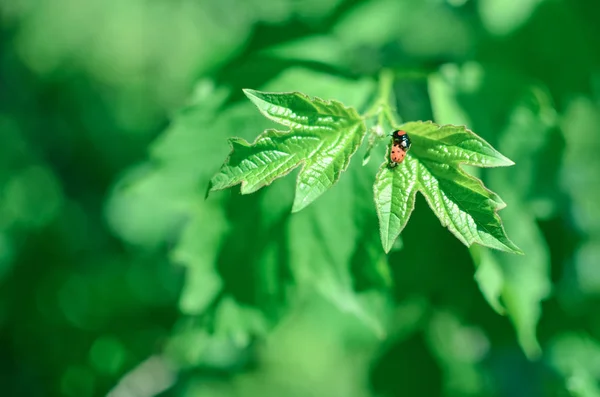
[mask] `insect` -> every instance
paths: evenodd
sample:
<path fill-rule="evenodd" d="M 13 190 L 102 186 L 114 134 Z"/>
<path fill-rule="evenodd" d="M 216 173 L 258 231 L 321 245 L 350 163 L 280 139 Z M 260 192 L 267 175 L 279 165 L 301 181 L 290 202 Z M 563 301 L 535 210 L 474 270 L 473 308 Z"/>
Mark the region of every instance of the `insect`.
<path fill-rule="evenodd" d="M 406 152 L 410 149 L 411 143 L 410 139 L 406 131 L 401 130 L 397 130 L 392 133 L 392 146 L 390 154 L 390 158 L 391 162 L 390 165 L 392 168 L 403 161 L 406 156 Z"/>

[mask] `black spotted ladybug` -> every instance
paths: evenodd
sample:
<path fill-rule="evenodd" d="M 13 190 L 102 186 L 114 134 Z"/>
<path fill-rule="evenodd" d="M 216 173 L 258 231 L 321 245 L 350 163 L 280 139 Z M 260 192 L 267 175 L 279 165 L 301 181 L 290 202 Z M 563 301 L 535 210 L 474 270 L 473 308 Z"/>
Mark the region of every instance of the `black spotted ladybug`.
<path fill-rule="evenodd" d="M 392 133 L 392 148 L 390 153 L 391 167 L 394 167 L 402 162 L 406 156 L 406 152 L 410 149 L 411 143 L 410 139 L 406 131 L 401 130 L 397 130 Z"/>

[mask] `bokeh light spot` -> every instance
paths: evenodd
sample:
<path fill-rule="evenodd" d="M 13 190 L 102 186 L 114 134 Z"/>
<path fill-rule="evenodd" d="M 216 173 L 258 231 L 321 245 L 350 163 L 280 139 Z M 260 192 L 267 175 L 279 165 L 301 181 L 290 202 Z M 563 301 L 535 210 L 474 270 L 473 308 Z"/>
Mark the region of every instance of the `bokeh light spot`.
<path fill-rule="evenodd" d="M 126 355 L 125 348 L 118 339 L 108 336 L 102 336 L 94 342 L 89 352 L 89 358 L 92 365 L 97 371 L 104 374 L 113 375 L 119 372 L 125 361 Z"/>
<path fill-rule="evenodd" d="M 13 222 L 22 224 L 31 227 L 42 227 L 52 220 L 56 214 L 62 201 L 62 196 L 59 185 L 55 177 L 48 169 L 37 166 L 32 166 L 15 174 L 7 183 L 4 190 L 4 198 L 6 209 Z"/>

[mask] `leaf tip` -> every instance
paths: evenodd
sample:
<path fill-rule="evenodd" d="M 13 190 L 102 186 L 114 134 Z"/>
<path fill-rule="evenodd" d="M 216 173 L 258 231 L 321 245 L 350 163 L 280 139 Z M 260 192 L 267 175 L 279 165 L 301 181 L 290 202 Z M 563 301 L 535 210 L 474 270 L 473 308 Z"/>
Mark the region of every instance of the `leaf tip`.
<path fill-rule="evenodd" d="M 519 248 L 515 243 L 506 237 L 506 242 L 502 243 L 510 250 L 509 252 L 519 255 L 525 255 L 524 251 Z"/>
<path fill-rule="evenodd" d="M 227 140 L 232 150 L 236 149 L 235 148 L 235 146 L 243 146 L 247 147 L 251 145 L 245 140 L 245 139 L 237 137 L 228 137 Z"/>
<path fill-rule="evenodd" d="M 260 91 L 246 88 L 242 90 L 248 99 L 258 108 L 260 112 L 264 114 L 265 116 L 270 117 L 265 109 L 266 105 L 270 104 L 269 95 Z"/>
<path fill-rule="evenodd" d="M 508 241 L 502 243 L 503 247 L 501 250 L 510 253 L 520 255 L 525 255 L 525 252 L 519 248 L 519 247 L 510 240 L 506 240 Z"/>
<path fill-rule="evenodd" d="M 207 185 L 206 192 L 205 190 L 204 200 L 207 200 L 211 191 L 212 191 L 213 186 L 212 182 L 212 178 Z"/>
<path fill-rule="evenodd" d="M 507 157 L 498 153 L 500 156 L 500 160 L 502 161 L 501 166 L 512 166 L 516 163 Z"/>
<path fill-rule="evenodd" d="M 256 97 L 256 95 L 257 91 L 252 89 L 246 88 L 242 89 L 242 90 L 245 95 L 251 99 L 251 97 Z"/>
<path fill-rule="evenodd" d="M 369 162 L 370 160 L 370 156 L 371 158 L 370 154 L 365 154 L 365 156 L 363 158 L 362 162 L 362 166 L 366 166 Z"/>
<path fill-rule="evenodd" d="M 221 190 L 231 186 L 231 184 L 229 184 L 222 180 L 220 173 L 218 173 L 213 176 L 209 182 L 206 190 L 204 200 L 208 199 L 210 193 Z"/>
<path fill-rule="evenodd" d="M 304 200 L 300 201 L 299 202 L 296 198 L 292 206 L 291 213 L 296 213 L 300 211 L 310 204 L 310 203 L 305 202 Z"/>
<path fill-rule="evenodd" d="M 391 239 L 389 235 L 385 233 L 384 234 L 384 230 L 380 228 L 380 236 L 383 249 L 385 254 L 389 254 L 392 249 L 393 249 L 396 238 Z"/>
<path fill-rule="evenodd" d="M 382 242 L 383 248 L 386 255 L 391 251 L 392 245 L 389 244 L 385 242 Z"/>

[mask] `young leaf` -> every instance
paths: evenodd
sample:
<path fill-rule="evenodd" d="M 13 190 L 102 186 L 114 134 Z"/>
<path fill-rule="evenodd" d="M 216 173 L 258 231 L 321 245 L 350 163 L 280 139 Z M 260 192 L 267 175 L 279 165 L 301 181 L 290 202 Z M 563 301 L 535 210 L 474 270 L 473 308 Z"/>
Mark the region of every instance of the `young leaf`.
<path fill-rule="evenodd" d="M 318 98 L 310 98 L 300 93 L 268 93 L 245 89 L 245 93 L 265 117 L 290 128 L 288 131 L 266 130 L 251 144 L 240 138 L 234 138 L 230 140 L 233 149 L 228 159 L 217 174 L 211 180 L 210 191 L 223 189 L 241 183 L 241 194 L 251 193 L 287 174 L 302 163 L 303 165 L 297 179 L 297 188 L 292 212 L 297 212 L 308 205 L 333 185 L 347 167 L 351 157 L 362 143 L 366 130 L 363 120 L 353 108 L 349 108 L 336 101 L 324 101 Z"/>
<path fill-rule="evenodd" d="M 412 145 L 405 159 L 401 164 L 394 168 L 389 167 L 387 158 L 379 169 L 374 187 L 375 200 L 380 223 L 380 232 L 384 251 L 389 252 L 395 240 L 406 225 L 414 206 L 416 192 L 420 191 L 440 221 L 462 242 L 468 246 L 475 243 L 513 253 L 522 253 L 520 249 L 508 239 L 497 211 L 506 206 L 499 196 L 484 187 L 481 181 L 466 173 L 460 168 L 461 164 L 482 167 L 508 166 L 515 164 L 499 153 L 480 137 L 463 127 L 449 125 L 440 126 L 431 122 L 410 122 L 399 127 L 410 134 Z"/>

